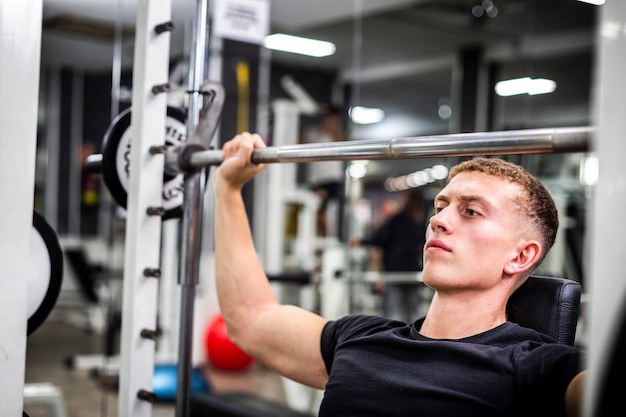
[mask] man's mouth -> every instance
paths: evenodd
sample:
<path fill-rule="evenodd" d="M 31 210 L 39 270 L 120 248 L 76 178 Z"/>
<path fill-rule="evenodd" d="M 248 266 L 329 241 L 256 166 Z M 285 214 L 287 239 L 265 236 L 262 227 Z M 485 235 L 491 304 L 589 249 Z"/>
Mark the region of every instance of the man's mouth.
<path fill-rule="evenodd" d="M 426 243 L 426 249 L 436 249 L 443 250 L 451 253 L 451 249 L 441 241 L 439 240 L 431 240 Z"/>

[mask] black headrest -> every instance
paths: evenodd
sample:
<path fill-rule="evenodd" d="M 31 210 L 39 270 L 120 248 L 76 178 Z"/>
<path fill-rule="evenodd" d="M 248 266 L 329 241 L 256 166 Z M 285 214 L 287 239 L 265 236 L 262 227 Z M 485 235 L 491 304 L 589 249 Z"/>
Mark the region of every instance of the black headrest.
<path fill-rule="evenodd" d="M 532 328 L 550 336 L 562 343 L 574 345 L 579 313 L 581 293 L 581 284 L 575 281 L 556 277 L 533 275 L 511 296 L 507 305 L 507 319 L 524 327 Z"/>

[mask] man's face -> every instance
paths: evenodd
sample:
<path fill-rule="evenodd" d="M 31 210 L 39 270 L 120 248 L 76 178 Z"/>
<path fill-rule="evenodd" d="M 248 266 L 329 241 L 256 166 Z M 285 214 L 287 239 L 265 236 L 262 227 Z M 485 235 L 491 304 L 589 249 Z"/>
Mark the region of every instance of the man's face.
<path fill-rule="evenodd" d="M 435 198 L 433 215 L 426 233 L 426 244 L 424 250 L 424 263 L 423 278 L 425 283 L 438 290 L 475 289 L 491 288 L 501 280 L 505 264 L 517 255 L 522 234 L 523 223 L 519 218 L 520 212 L 513 199 L 521 193 L 519 185 L 507 181 L 481 172 L 463 172 L 454 177 L 444 189 Z"/>

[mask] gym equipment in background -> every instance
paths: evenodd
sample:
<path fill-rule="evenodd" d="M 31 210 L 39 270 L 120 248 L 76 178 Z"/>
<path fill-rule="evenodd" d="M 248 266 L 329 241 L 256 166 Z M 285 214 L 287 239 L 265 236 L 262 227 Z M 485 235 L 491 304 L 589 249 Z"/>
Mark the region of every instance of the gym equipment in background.
<path fill-rule="evenodd" d="M 28 278 L 27 315 L 28 319 L 27 328 L 27 335 L 30 336 L 46 320 L 56 303 L 61 289 L 63 277 L 63 253 L 56 233 L 41 214 L 33 209 L 33 232 L 31 238 L 31 274 Z M 54 417 L 63 417 L 67 416 L 63 394 L 58 387 L 50 383 L 37 383 L 33 384 L 24 384 L 23 404 L 44 404 L 48 406 Z M 24 411 L 23 416 L 29 417 Z"/>
<path fill-rule="evenodd" d="M 63 276 L 63 253 L 56 233 L 41 214 L 33 210 L 33 232 L 31 242 L 32 268 L 32 274 L 29 278 L 28 287 L 28 316 L 27 335 L 32 334 L 46 319 L 54 307 L 60 292 Z"/>
<path fill-rule="evenodd" d="M 127 204 L 127 195 L 130 167 L 130 149 L 132 141 L 131 134 L 131 118 L 132 112 L 130 107 L 118 115 L 104 135 L 102 151 L 102 176 L 105 183 L 116 203 L 125 209 Z M 163 207 L 166 211 L 162 219 L 178 218 L 182 215 L 183 195 L 183 176 L 179 174 L 172 174 L 165 171 L 163 178 Z M 182 145 L 187 138 L 187 131 L 184 112 L 180 109 L 168 106 L 167 111 L 165 135 L 165 146 L 173 146 Z"/>
<path fill-rule="evenodd" d="M 161 402 L 172 402 L 176 400 L 176 390 L 178 385 L 177 364 L 157 364 L 154 369 L 153 380 L 153 392 L 156 396 L 156 401 Z M 191 383 L 190 385 L 192 394 L 209 394 L 211 390 L 210 382 L 205 377 L 200 368 L 197 367 L 192 369 L 191 378 Z"/>
<path fill-rule="evenodd" d="M 233 343 L 229 338 L 223 316 L 221 314 L 217 314 L 210 320 L 206 329 L 205 338 L 205 352 L 209 363 L 219 369 L 229 371 L 237 371 L 245 369 L 252 364 L 254 360 Z"/>

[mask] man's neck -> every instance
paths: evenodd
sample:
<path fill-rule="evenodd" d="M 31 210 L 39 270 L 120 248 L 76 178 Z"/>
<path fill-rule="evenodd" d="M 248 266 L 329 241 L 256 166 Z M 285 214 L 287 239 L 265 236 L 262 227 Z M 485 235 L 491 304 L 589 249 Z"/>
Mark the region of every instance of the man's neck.
<path fill-rule="evenodd" d="M 434 339 L 459 339 L 475 335 L 497 327 L 506 321 L 506 300 L 493 294 L 483 293 L 476 295 L 469 294 L 463 296 L 457 295 L 448 295 L 436 293 L 433 298 L 420 332 L 424 336 Z"/>

